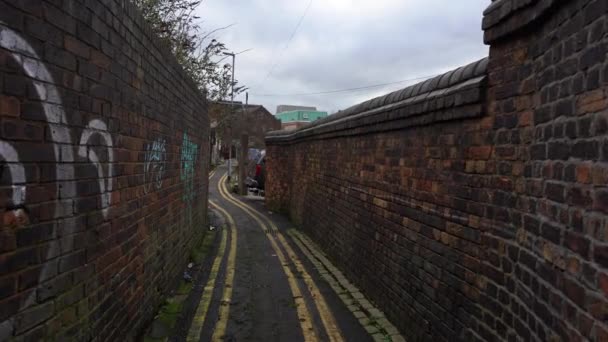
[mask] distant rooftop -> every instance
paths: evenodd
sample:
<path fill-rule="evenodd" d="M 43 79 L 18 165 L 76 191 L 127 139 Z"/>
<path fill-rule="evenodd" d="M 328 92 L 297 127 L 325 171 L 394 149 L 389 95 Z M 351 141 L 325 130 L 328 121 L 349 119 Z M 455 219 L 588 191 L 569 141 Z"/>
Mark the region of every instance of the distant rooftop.
<path fill-rule="evenodd" d="M 353 130 L 358 127 L 381 127 L 376 123 L 392 121 L 397 122 L 404 127 L 411 127 L 415 125 L 427 125 L 432 122 L 436 122 L 475 117 L 482 115 L 486 109 L 479 105 L 473 110 L 470 105 L 476 103 L 483 94 L 482 89 L 486 88 L 488 57 L 430 79 L 384 95 L 371 99 L 310 123 L 306 126 L 291 132 L 279 131 L 267 133 L 266 141 L 281 142 L 302 139 L 318 134 L 348 129 Z"/>
<path fill-rule="evenodd" d="M 292 122 L 313 122 L 317 120 L 328 116 L 327 112 L 318 111 L 314 110 L 292 110 L 294 111 L 289 111 L 276 114 L 275 117 L 283 123 Z"/>
<path fill-rule="evenodd" d="M 277 108 L 276 113 L 279 114 L 285 112 L 301 110 L 308 111 L 316 111 L 317 109 L 316 107 L 308 106 L 288 105 L 278 105 Z"/>

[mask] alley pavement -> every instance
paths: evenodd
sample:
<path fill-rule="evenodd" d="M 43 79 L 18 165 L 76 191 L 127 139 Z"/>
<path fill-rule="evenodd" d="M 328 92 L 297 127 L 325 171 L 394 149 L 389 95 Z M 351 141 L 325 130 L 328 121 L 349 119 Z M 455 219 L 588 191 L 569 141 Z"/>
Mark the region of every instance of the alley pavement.
<path fill-rule="evenodd" d="M 192 317 L 186 317 L 184 336 L 180 340 L 196 341 L 403 341 L 402 337 L 378 309 L 373 306 L 331 263 L 309 238 L 294 228 L 286 218 L 265 209 L 262 201 L 236 195 L 229 192 L 226 182 L 226 167 L 219 167 L 210 178 L 210 207 L 215 214 L 221 217 L 222 227 L 218 228 L 219 239 L 215 254 L 207 264 L 208 272 L 194 287 L 203 290 L 191 299 Z"/>

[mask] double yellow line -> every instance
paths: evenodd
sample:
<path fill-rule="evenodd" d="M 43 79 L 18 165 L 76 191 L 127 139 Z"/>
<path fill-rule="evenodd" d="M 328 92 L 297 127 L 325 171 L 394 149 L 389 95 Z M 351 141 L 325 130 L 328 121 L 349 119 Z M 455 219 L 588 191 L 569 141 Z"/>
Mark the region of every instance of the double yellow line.
<path fill-rule="evenodd" d="M 219 319 L 216 324 L 212 338 L 212 341 L 221 341 L 226 331 L 229 316 L 230 304 L 232 297 L 232 293 L 236 264 L 237 234 L 236 225 L 232 216 L 226 211 L 213 201 L 209 200 L 209 203 L 225 217 L 228 223 L 230 231 L 230 243 L 224 287 L 220 304 Z M 206 319 L 217 278 L 222 260 L 225 254 L 227 242 L 227 233 L 226 229 L 221 229 L 221 239 L 219 248 L 211 269 L 209 277 L 204 289 L 187 336 L 187 341 L 199 341 L 204 323 Z M 214 169 L 209 176 L 210 180 L 216 172 Z"/>
<path fill-rule="evenodd" d="M 219 181 L 218 188 L 221 196 L 229 202 L 240 208 L 255 220 L 265 232 L 269 231 L 268 227 L 274 232 L 277 238 L 276 241 L 272 234 L 266 234 L 269 241 L 282 266 L 283 270 L 286 275 L 293 296 L 296 304 L 297 314 L 300 321 L 302 331 L 305 341 L 317 341 L 320 339 L 317 335 L 312 325 L 312 318 L 295 278 L 289 266 L 291 261 L 294 265 L 296 270 L 301 276 L 320 315 L 321 320 L 330 341 L 344 341 L 343 337 L 330 309 L 311 276 L 308 273 L 293 250 L 279 231 L 273 221 L 250 206 L 238 200 L 231 195 L 226 187 L 225 181 L 228 175 L 224 175 Z M 283 253 L 279 245 L 283 247 L 288 255 L 288 259 Z"/>
<path fill-rule="evenodd" d="M 212 201 L 210 201 L 211 205 L 223 214 L 229 223 L 231 234 L 230 251 L 228 257 L 228 262 L 224 287 L 222 298 L 220 304 L 219 320 L 218 321 L 212 337 L 212 341 L 220 341 L 225 334 L 229 317 L 230 305 L 232 298 L 232 292 L 233 288 L 236 264 L 237 236 L 236 224 L 232 216 L 224 209 Z"/>

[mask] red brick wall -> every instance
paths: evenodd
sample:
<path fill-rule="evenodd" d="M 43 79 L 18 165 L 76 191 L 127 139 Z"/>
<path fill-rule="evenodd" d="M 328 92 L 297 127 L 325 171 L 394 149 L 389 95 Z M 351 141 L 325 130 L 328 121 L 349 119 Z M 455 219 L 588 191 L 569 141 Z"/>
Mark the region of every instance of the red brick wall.
<path fill-rule="evenodd" d="M 162 298 L 175 282 L 188 258 L 190 248 L 200 239 L 206 220 L 208 153 L 208 123 L 205 100 L 182 71 L 166 48 L 155 39 L 141 17 L 129 1 L 5 1 L 0 2 L 0 207 L 2 218 L 0 225 L 0 340 L 18 337 L 28 340 L 124 340 L 132 338 L 153 315 Z"/>
<path fill-rule="evenodd" d="M 368 101 L 321 123 L 315 128 L 268 136 L 266 202 L 273 209 L 287 211 L 295 222 L 315 238 L 328 254 L 387 314 L 409 339 L 434 341 L 475 340 L 608 340 L 605 318 L 608 311 L 608 248 L 606 230 L 608 223 L 608 122 L 607 5 L 606 1 L 496 1 L 483 20 L 487 43 L 491 45 L 486 84 L 481 87 L 483 95 L 476 102 L 483 110 L 467 119 L 437 111 L 436 100 L 423 100 L 438 87 L 418 85 L 422 98 L 393 95 Z M 454 105 L 456 111 L 474 111 L 475 107 L 463 108 Z M 389 106 L 398 102 L 405 111 Z"/>

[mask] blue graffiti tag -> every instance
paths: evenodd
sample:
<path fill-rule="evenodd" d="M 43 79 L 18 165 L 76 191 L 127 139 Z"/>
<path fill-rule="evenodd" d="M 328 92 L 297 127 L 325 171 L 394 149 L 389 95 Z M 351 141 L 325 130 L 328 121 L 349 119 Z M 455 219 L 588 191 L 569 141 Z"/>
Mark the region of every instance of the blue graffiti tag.
<path fill-rule="evenodd" d="M 198 152 L 198 145 L 194 143 L 186 133 L 184 133 L 181 151 L 181 173 L 180 178 L 184 185 L 183 200 L 190 205 L 190 204 L 194 199 L 196 192 L 194 185 L 195 168 Z"/>
<path fill-rule="evenodd" d="M 150 192 L 152 188 L 161 189 L 166 166 L 166 140 L 158 138 L 152 143 L 148 144 L 145 148 L 144 177 L 144 192 L 146 193 Z"/>

